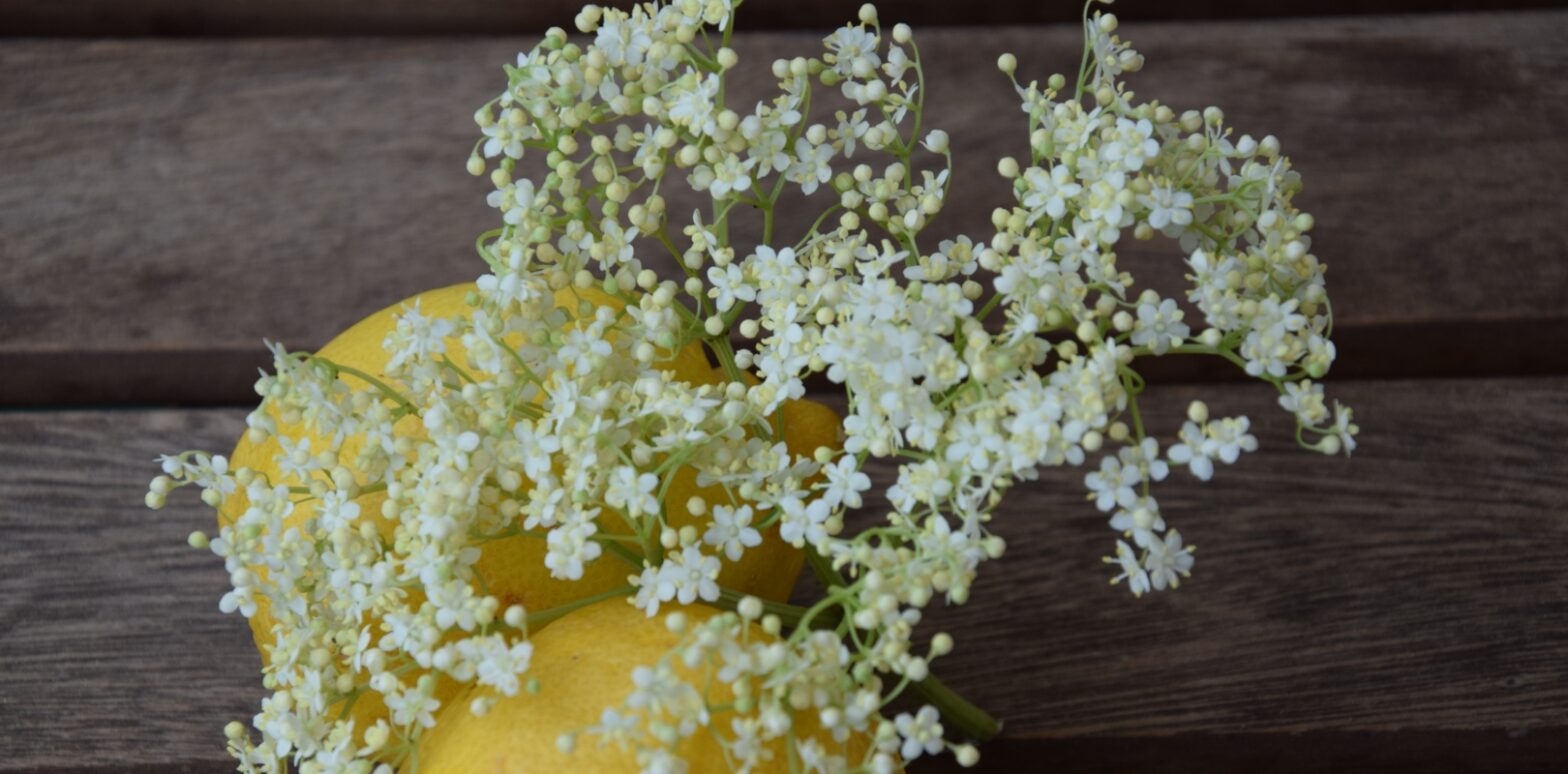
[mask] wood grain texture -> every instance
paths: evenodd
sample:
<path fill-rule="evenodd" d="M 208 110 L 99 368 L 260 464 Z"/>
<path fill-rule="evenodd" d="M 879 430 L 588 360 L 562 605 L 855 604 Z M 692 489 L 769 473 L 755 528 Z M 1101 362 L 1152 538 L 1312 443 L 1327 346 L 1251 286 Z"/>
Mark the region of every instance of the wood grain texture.
<path fill-rule="evenodd" d="M 461 169 L 473 137 L 470 112 L 501 86 L 500 67 L 525 39 L 216 40 L 34 40 L 0 44 L 0 49 L 0 276 L 0 368 L 0 403 L 227 402 L 249 399 L 245 381 L 208 378 L 202 363 L 261 364 L 263 336 L 310 348 L 360 317 L 411 293 L 475 275 L 472 238 L 496 220 L 483 203 L 487 185 Z M 1298 202 L 1319 219 L 1315 249 L 1329 265 L 1343 376 L 1568 372 L 1568 233 L 1555 226 L 1566 212 L 1550 170 L 1568 163 L 1568 81 L 1563 80 L 1565 12 L 1261 22 L 1128 24 L 1125 31 L 1148 56 L 1149 67 L 1132 81 L 1137 90 L 1180 108 L 1222 104 L 1239 131 L 1278 134 L 1308 183 Z M 920 41 L 931 71 L 928 125 L 947 128 L 955 141 L 954 200 L 930 234 L 989 233 L 989 211 L 1008 197 L 1005 183 L 991 172 L 996 157 L 1024 150 L 1024 123 L 1011 90 L 992 65 L 1000 50 L 1025 51 L 1023 72 L 1040 77 L 1077 66 L 1076 30 L 1059 26 L 924 31 Z M 750 99 L 763 94 L 773 57 L 815 50 L 811 34 L 765 33 L 742 36 L 734 93 Z M 1170 293 L 1180 284 L 1181 256 L 1169 245 L 1129 247 L 1122 261 L 1147 283 Z M 805 227 L 803 213 L 781 220 L 779 234 Z M 755 240 L 758 230 L 741 222 L 736 236 Z"/>
<path fill-rule="evenodd" d="M 0 413 L 0 530 L 5 536 L 0 572 L 0 770 L 74 770 L 86 767 L 102 771 L 218 771 L 225 722 L 249 718 L 260 704 L 259 659 L 246 628 L 216 608 L 228 580 L 219 560 L 185 546 L 180 537 L 211 519 L 185 507 L 169 518 L 133 507 L 158 455 L 190 444 L 228 449 L 243 428 L 243 416 L 234 411 L 201 413 L 104 411 L 89 413 Z"/>
<path fill-rule="evenodd" d="M 929 623 L 958 633 L 959 648 L 937 668 L 947 682 L 1007 720 L 1004 735 L 987 749 L 987 770 L 1559 771 L 1568 727 L 1568 570 L 1560 558 L 1568 529 L 1568 378 L 1537 379 L 1340 382 L 1335 395 L 1355 405 L 1367 435 L 1355 459 L 1325 459 L 1294 449 L 1264 385 L 1154 386 L 1144 405 L 1155 431 L 1169 434 L 1187 401 L 1201 393 L 1215 411 L 1252 415 L 1263 448 L 1200 487 L 1179 471 L 1159 490 L 1168 520 L 1200 547 L 1197 574 L 1178 590 L 1136 600 L 1105 583 L 1104 555 L 1115 537 L 1081 494 L 1081 470 L 1054 471 L 1012 493 L 995 528 L 1009 540 L 1009 554 L 985 568 L 970 606 L 933 612 Z M 187 531 L 209 526 L 212 514 L 184 496 L 157 514 L 138 505 L 155 452 L 193 446 L 225 449 L 241 429 L 241 411 L 227 410 L 0 412 L 0 528 L 8 538 L 0 563 L 0 740 L 0 771 L 222 771 L 221 725 L 254 711 L 257 660 L 244 625 L 215 611 L 227 578 L 215 558 L 182 546 Z"/>
<path fill-rule="evenodd" d="M 569 28 L 582 0 L 452 0 L 446 3 L 429 0 L 230 0 L 217 4 L 192 0 L 10 0 L 0 8 L 0 31 L 14 35 L 93 36 L 155 35 L 159 36 L 512 34 L 542 31 L 553 25 Z M 1113 10 L 1127 20 L 1279 17 L 1447 11 L 1485 11 L 1556 6 L 1551 0 L 1242 0 L 1119 0 Z M 1084 4 L 1078 0 L 986 0 L 959 4 L 937 0 L 884 0 L 877 4 L 884 19 L 922 25 L 990 25 L 1068 22 L 1079 19 Z M 749 0 L 742 11 L 750 28 L 784 29 L 835 26 L 851 18 L 859 4 L 832 0 Z M 628 0 L 617 0 L 600 4 L 627 8 Z"/>

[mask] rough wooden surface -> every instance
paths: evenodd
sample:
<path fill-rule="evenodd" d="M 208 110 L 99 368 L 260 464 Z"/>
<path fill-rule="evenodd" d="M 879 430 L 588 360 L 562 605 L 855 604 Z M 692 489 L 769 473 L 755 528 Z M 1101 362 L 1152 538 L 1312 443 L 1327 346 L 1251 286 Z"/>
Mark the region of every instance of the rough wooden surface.
<path fill-rule="evenodd" d="M 509 34 L 541 31 L 555 25 L 570 29 L 582 0 L 448 0 L 228 0 L 218 4 L 198 0 L 11 0 L 0 8 L 0 31 L 14 35 L 62 36 L 195 35 Z M 1555 7 L 1555 0 L 1275 0 L 1266 3 L 1253 0 L 1119 0 L 1112 10 L 1125 19 L 1193 19 L 1492 10 Z M 883 19 L 923 25 L 988 25 L 1069 22 L 1081 17 L 1082 0 L 987 0 L 957 4 L 938 0 L 883 0 L 877 4 Z M 859 3 L 836 0 L 748 0 L 741 9 L 750 28 L 802 28 L 838 26 L 852 19 Z M 599 4 L 627 8 L 629 0 L 616 0 Z"/>
<path fill-rule="evenodd" d="M 259 660 L 246 627 L 216 609 L 227 580 L 220 560 L 185 546 L 180 536 L 212 519 L 185 503 L 168 518 L 133 506 L 157 455 L 188 443 L 229 448 L 243 427 L 243 413 L 232 411 L 193 412 L 0 413 L 0 526 L 6 548 L 0 555 L 0 751 L 0 769 L 11 771 L 90 770 L 102 771 L 220 771 L 224 723 L 250 717 L 259 705 Z"/>
<path fill-rule="evenodd" d="M 477 274 L 472 238 L 495 220 L 483 202 L 487 185 L 461 169 L 474 135 L 470 112 L 502 86 L 500 68 L 527 38 L 313 40 L 9 40 L 0 49 L 0 275 L 0 396 L 0 403 L 209 403 L 245 400 L 263 336 L 310 348 L 365 314 L 410 293 Z M 1568 371 L 1568 231 L 1548 227 L 1566 214 L 1552 170 L 1567 164 L 1568 80 L 1563 79 L 1568 13 L 1529 13 L 1126 25 L 1124 31 L 1149 58 L 1134 88 L 1179 108 L 1221 104 L 1240 131 L 1278 134 L 1308 184 L 1299 201 L 1320 223 L 1315 249 L 1329 265 L 1343 375 L 1560 373 Z M 951 131 L 956 159 L 954 201 L 933 232 L 987 234 L 989 210 L 1007 198 L 1005 184 L 991 170 L 996 156 L 1022 151 L 1025 133 L 1014 95 L 992 65 L 1000 50 L 1024 52 L 1022 72 L 1039 77 L 1077 65 L 1078 35 L 1071 26 L 922 30 L 919 39 L 931 72 L 929 124 Z M 742 36 L 737 93 L 757 96 L 772 57 L 815 50 L 812 34 L 768 33 Z M 1123 263 L 1168 291 L 1180 280 L 1181 256 L 1163 247 L 1128 250 Z"/>
<path fill-rule="evenodd" d="M 1169 521 L 1200 547 L 1197 574 L 1179 590 L 1139 600 L 1104 583 L 1113 534 L 1082 496 L 1082 470 L 1053 472 L 1013 493 L 999 526 L 1010 553 L 987 567 L 969 607 L 933 611 L 926 625 L 959 633 L 959 650 L 937 666 L 945 680 L 1008 721 L 1004 735 L 984 748 L 989 771 L 1561 771 L 1568 746 L 1568 562 L 1568 238 L 1556 171 L 1568 163 L 1567 11 L 1259 21 L 1280 15 L 1548 7 L 1558 2 L 1122 0 L 1114 7 L 1150 63 L 1133 88 L 1179 108 L 1221 104 L 1239 131 L 1277 134 L 1308 184 L 1298 203 L 1315 214 L 1337 312 L 1336 396 L 1356 406 L 1366 436 L 1355 459 L 1326 459 L 1295 449 L 1265 387 L 1245 383 L 1155 387 L 1144 412 L 1167 438 L 1185 401 L 1202 394 L 1217 412 L 1250 414 L 1264 448 L 1201 487 L 1179 471 L 1158 491 Z M 496 220 L 482 202 L 488 186 L 464 174 L 473 109 L 501 87 L 500 65 L 530 38 L 433 38 L 442 33 L 529 31 L 567 22 L 575 2 L 258 0 L 13 0 L 0 6 L 0 35 L 58 35 L 61 39 L 0 39 L 0 408 L 0 499 L 0 771 L 95 774 L 227 771 L 220 728 L 256 711 L 259 662 L 243 623 L 216 610 L 227 579 L 215 557 L 183 546 L 190 529 L 210 527 L 211 513 L 186 496 L 158 514 L 139 505 L 156 453 L 189 447 L 228 448 L 239 431 L 264 336 L 307 348 L 387 302 L 477 273 L 471 240 Z M 991 171 L 995 157 L 1023 150 L 1022 115 L 992 63 L 1001 50 L 1017 51 L 1030 78 L 1077 66 L 1073 26 L 933 28 L 925 25 L 1048 22 L 1076 17 L 1079 3 L 882 2 L 884 19 L 913 21 L 931 74 L 928 123 L 951 131 L 958 168 L 953 203 L 933 232 L 982 234 L 1006 187 Z M 758 98 L 770 59 L 814 50 L 818 33 L 745 34 L 733 94 Z M 830 27 L 857 4 L 752 0 L 743 12 L 747 27 Z M 1143 248 L 1123 257 L 1145 282 L 1169 292 L 1181 275 L 1179 255 Z M 1170 379 L 1210 378 L 1169 357 L 1150 370 Z M 296 39 L 172 40 L 145 35 L 281 35 Z M 1138 19 L 1213 16 L 1249 21 L 1141 24 Z M 113 409 L 25 411 L 16 405 L 86 403 Z M 230 404 L 224 409 L 134 409 L 131 404 Z"/>
<path fill-rule="evenodd" d="M 959 634 L 959 649 L 936 667 L 945 680 L 1008 721 L 1003 737 L 987 748 L 987 770 L 1258 770 L 1559 771 L 1568 729 L 1568 570 L 1561 557 L 1568 526 L 1568 378 L 1503 380 L 1347 381 L 1335 394 L 1358 407 L 1366 442 L 1354 459 L 1326 459 L 1295 449 L 1264 385 L 1154 386 L 1144 405 L 1156 432 L 1170 434 L 1185 402 L 1201 393 L 1217 412 L 1247 412 L 1264 448 L 1200 486 L 1179 470 L 1160 491 L 1168 519 L 1200 547 L 1197 574 L 1180 589 L 1139 600 L 1111 586 L 1099 560 L 1115 537 L 1082 495 L 1081 470 L 1052 472 L 1013 493 L 997 526 L 1011 546 L 1006 557 L 986 567 L 970 606 L 936 613 L 934 623 Z M 215 557 L 183 546 L 187 531 L 210 526 L 211 513 L 185 496 L 157 514 L 138 505 L 155 453 L 192 446 L 225 449 L 241 429 L 242 410 L 0 412 L 0 619 L 0 770 L 33 772 L 222 771 L 221 726 L 255 711 L 257 660 L 242 622 L 215 610 L 227 578 Z"/>

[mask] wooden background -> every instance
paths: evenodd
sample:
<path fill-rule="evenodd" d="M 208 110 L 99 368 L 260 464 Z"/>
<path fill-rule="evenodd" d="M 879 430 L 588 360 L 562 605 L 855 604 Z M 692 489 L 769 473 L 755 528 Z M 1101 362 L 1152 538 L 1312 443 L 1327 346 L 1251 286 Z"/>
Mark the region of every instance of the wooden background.
<path fill-rule="evenodd" d="M 938 667 L 945 680 L 1006 720 L 1005 735 L 985 748 L 987 770 L 1563 771 L 1568 762 L 1568 216 L 1561 179 L 1568 164 L 1568 14 L 1544 2 L 1122 2 L 1125 33 L 1150 60 L 1133 87 L 1179 108 L 1220 104 L 1240 130 L 1278 135 L 1308 184 L 1298 203 L 1318 217 L 1315 249 L 1328 263 L 1340 353 L 1330 390 L 1356 408 L 1366 435 L 1356 458 L 1328 460 L 1296 451 L 1267 387 L 1165 362 L 1148 409 L 1161 433 L 1194 395 L 1255 420 L 1264 449 L 1200 487 L 1176 475 L 1161 500 L 1200 552 L 1199 574 L 1177 591 L 1139 600 L 1104 584 L 1109 531 L 1081 494 L 1081 471 L 1057 471 L 1014 493 L 1000 526 L 1011 553 L 986 569 L 971 605 L 936 614 L 959 637 L 959 650 Z M 183 547 L 184 536 L 213 518 L 189 497 L 156 514 L 138 505 L 156 453 L 183 448 L 228 449 L 240 431 L 264 336 L 307 348 L 399 297 L 477 274 L 471 240 L 495 219 L 483 202 L 487 184 L 464 173 L 474 108 L 504 85 L 499 66 L 547 25 L 571 23 L 566 2 L 7 0 L 0 12 L 0 139 L 0 772 L 224 772 L 221 725 L 251 715 L 261 694 L 247 628 L 215 609 L 227 578 L 212 555 Z M 884 3 L 883 19 L 914 22 L 930 72 L 930 123 L 953 134 L 958 187 L 943 229 L 979 234 L 1006 189 L 989 170 L 998 155 L 1022 152 L 1024 131 L 994 56 L 1011 49 L 1037 78 L 1077 64 L 1076 3 Z M 737 92 L 761 90 L 772 57 L 806 51 L 855 4 L 751 2 Z M 1181 274 L 1177 255 L 1132 254 L 1131 270 L 1165 288 Z"/>

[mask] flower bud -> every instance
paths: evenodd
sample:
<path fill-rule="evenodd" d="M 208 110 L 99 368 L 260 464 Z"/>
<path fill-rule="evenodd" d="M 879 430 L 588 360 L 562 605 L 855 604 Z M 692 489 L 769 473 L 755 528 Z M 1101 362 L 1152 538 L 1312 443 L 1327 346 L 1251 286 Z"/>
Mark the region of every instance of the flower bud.
<path fill-rule="evenodd" d="M 939 129 L 930 131 L 925 139 L 924 146 L 932 152 L 940 154 L 944 153 L 948 150 L 950 141 L 947 133 Z"/>

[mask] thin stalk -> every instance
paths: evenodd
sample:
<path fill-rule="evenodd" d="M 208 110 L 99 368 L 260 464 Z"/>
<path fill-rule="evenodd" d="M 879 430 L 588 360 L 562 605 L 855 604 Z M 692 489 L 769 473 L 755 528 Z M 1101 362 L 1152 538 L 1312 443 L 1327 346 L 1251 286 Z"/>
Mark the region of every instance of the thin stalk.
<path fill-rule="evenodd" d="M 605 592 L 542 611 L 528 614 L 525 620 L 525 627 L 529 630 L 536 629 L 579 609 L 613 598 L 627 596 L 633 593 L 635 589 L 628 584 Z"/>
<path fill-rule="evenodd" d="M 938 709 L 946 725 L 965 737 L 980 742 L 990 741 L 1002 731 L 1002 722 L 968 701 L 941 682 L 935 675 L 931 674 L 923 680 L 912 683 L 910 687 L 922 700 Z"/>

